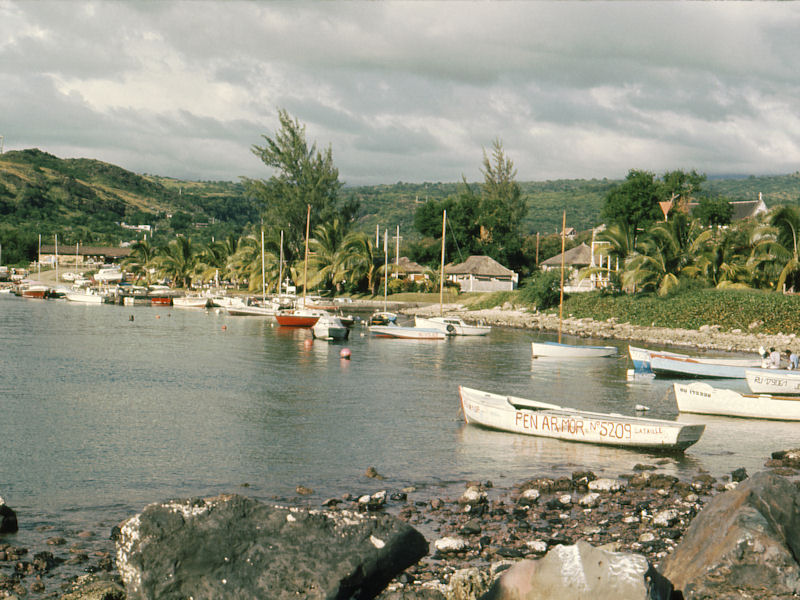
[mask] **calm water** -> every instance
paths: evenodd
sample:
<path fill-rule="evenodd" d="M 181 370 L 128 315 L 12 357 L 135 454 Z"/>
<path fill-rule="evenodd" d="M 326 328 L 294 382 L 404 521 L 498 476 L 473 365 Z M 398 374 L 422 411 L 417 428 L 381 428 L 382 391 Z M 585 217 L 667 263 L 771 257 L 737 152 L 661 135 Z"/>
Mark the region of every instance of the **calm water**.
<path fill-rule="evenodd" d="M 75 528 L 105 520 L 112 524 L 155 500 L 234 491 L 265 499 L 292 496 L 298 483 L 315 490 L 311 503 L 346 492 L 363 493 L 414 485 L 431 494 L 443 494 L 442 488 L 472 479 L 491 480 L 499 487 L 537 476 L 567 474 L 584 467 L 609 476 L 629 472 L 636 463 L 661 461 L 664 471 L 687 475 L 703 468 L 720 477 L 743 465 L 751 474 L 759 469 L 772 451 L 797 446 L 800 425 L 678 415 L 669 380 L 626 383 L 627 343 L 619 342 L 621 357 L 563 364 L 530 359 L 530 341 L 549 337 L 524 331 L 495 328 L 487 338 L 458 338 L 440 342 L 378 339 L 357 328 L 346 343 L 315 342 L 307 348 L 308 330 L 286 330 L 259 318 L 230 317 L 223 313 L 148 307 L 86 306 L 60 301 L 34 301 L 4 295 L 0 297 L 0 450 L 0 494 L 19 515 L 23 536 L 38 524 L 56 523 Z M 637 403 L 650 407 L 649 416 L 708 423 L 705 436 L 682 456 L 657 457 L 637 452 L 511 435 L 464 426 L 456 392 L 459 384 L 589 409 L 632 414 Z M 388 478 L 382 483 L 363 477 L 369 465 Z M 352 361 L 339 359 L 343 347 L 351 349 Z M 742 390 L 742 382 L 728 382 Z"/>

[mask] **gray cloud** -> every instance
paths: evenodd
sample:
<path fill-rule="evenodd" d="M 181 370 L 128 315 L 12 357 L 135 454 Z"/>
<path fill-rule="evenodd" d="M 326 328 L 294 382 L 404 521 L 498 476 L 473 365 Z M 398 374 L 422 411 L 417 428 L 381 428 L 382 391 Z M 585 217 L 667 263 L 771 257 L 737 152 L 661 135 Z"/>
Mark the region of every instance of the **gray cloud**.
<path fill-rule="evenodd" d="M 307 127 L 307 137 L 321 148 L 331 146 L 342 180 L 350 184 L 479 179 L 482 150 L 499 137 L 523 180 L 623 176 L 631 167 L 660 171 L 690 167 L 706 173 L 789 173 L 800 165 L 800 82 L 796 75 L 800 6 L 794 3 L 482 2 L 297 3 L 281 2 L 35 2 L 0 0 L 0 131 L 7 149 L 38 147 L 60 156 L 85 156 L 113 162 L 131 170 L 194 179 L 231 179 L 271 175 L 249 149 L 277 128 L 277 109 L 283 107 Z"/>

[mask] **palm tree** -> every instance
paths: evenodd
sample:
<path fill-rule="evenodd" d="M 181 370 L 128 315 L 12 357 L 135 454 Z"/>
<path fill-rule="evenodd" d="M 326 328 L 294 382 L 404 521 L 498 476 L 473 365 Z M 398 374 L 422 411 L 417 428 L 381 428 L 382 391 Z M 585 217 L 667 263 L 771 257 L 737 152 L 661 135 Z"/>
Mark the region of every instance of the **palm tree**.
<path fill-rule="evenodd" d="M 144 278 L 146 283 L 150 283 L 150 268 L 158 250 L 146 240 L 134 242 L 131 247 L 132 253 L 122 261 L 123 266 L 129 271 L 134 274 L 137 280 Z"/>
<path fill-rule="evenodd" d="M 349 227 L 337 217 L 326 223 L 317 226 L 314 231 L 314 237 L 309 240 L 310 261 L 310 267 L 313 273 L 309 281 L 309 285 L 321 285 L 326 289 L 335 289 L 339 292 L 344 274 L 343 268 L 344 252 L 344 243 Z"/>
<path fill-rule="evenodd" d="M 665 223 L 659 223 L 639 238 L 637 245 L 638 253 L 630 258 L 626 265 L 622 278 L 624 286 L 642 290 L 653 289 L 660 295 L 665 295 L 678 286 L 680 277 L 697 277 L 697 270 L 693 263 L 699 247 L 706 242 L 706 238 L 702 236 L 703 230 L 698 220 L 690 221 L 684 216 Z"/>
<path fill-rule="evenodd" d="M 617 264 L 624 265 L 626 261 L 634 252 L 634 238 L 630 227 L 627 222 L 616 222 L 597 234 L 595 241 L 603 243 L 597 247 L 597 252 L 599 256 L 615 259 Z M 581 270 L 580 275 L 581 280 L 593 275 L 606 276 L 609 272 L 609 267 L 591 267 Z"/>
<path fill-rule="evenodd" d="M 196 268 L 197 258 L 190 239 L 185 237 L 178 237 L 168 243 L 166 247 L 161 247 L 153 262 L 159 274 L 170 279 L 173 285 L 180 285 L 187 288 L 191 286 L 192 278 Z"/>
<path fill-rule="evenodd" d="M 723 288 L 748 288 L 751 280 L 750 271 L 747 265 L 747 260 L 751 250 L 746 233 L 741 229 L 727 229 L 723 230 L 712 228 L 702 233 L 697 239 L 698 252 L 694 264 L 697 274 L 716 287 Z"/>
<path fill-rule="evenodd" d="M 778 272 L 775 290 L 782 290 L 785 284 L 795 287 L 800 281 L 800 213 L 796 207 L 782 206 L 771 213 L 768 219 L 768 226 L 757 230 L 754 235 L 755 241 L 751 265 L 774 276 Z M 772 287 L 771 282 L 767 284 Z"/>
<path fill-rule="evenodd" d="M 364 232 L 351 232 L 344 238 L 341 263 L 343 273 L 345 273 L 349 281 L 357 285 L 360 289 L 370 291 L 373 295 L 377 294 L 381 281 L 381 275 L 384 269 L 384 264 L 382 253 L 375 248 L 370 238 Z"/>

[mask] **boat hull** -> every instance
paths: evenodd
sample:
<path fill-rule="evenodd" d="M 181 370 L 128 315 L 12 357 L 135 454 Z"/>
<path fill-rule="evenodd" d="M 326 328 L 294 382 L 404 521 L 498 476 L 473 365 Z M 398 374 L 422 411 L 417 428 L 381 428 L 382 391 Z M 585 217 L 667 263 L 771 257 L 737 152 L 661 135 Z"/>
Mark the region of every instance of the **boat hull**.
<path fill-rule="evenodd" d="M 532 342 L 532 354 L 533 358 L 542 357 L 573 358 L 595 358 L 613 356 L 617 354 L 617 348 L 613 346 L 582 346 L 566 344 L 562 344 L 554 342 Z"/>
<path fill-rule="evenodd" d="M 440 317 L 426 318 L 415 316 L 415 326 L 430 329 L 437 329 L 443 332 L 447 335 L 472 336 L 484 336 L 490 333 L 491 327 L 487 326 L 472 325 L 465 323 L 461 318 Z"/>
<path fill-rule="evenodd" d="M 753 393 L 762 394 L 795 395 L 800 395 L 800 373 L 791 371 L 775 370 L 765 369 L 767 370 L 745 370 L 745 376 L 748 386 Z"/>
<path fill-rule="evenodd" d="M 275 318 L 279 325 L 286 327 L 292 327 L 309 328 L 314 326 L 321 317 L 327 314 L 323 311 L 303 309 L 298 309 L 296 310 L 276 313 Z"/>
<path fill-rule="evenodd" d="M 203 309 L 207 307 L 210 299 L 202 297 L 177 297 L 173 299 L 173 305 L 177 308 L 188 308 Z"/>
<path fill-rule="evenodd" d="M 674 383 L 674 389 L 677 405 L 680 412 L 735 417 L 790 421 L 800 421 L 800 397 L 794 396 L 782 396 L 763 394 L 742 394 L 733 390 L 716 388 L 702 382 L 686 383 Z"/>
<path fill-rule="evenodd" d="M 372 334 L 378 337 L 405 339 L 432 340 L 441 340 L 446 339 L 446 334 L 438 330 L 432 329 L 413 327 L 406 327 L 394 325 L 373 325 L 368 328 Z"/>
<path fill-rule="evenodd" d="M 745 379 L 746 370 L 756 368 L 760 365 L 760 361 L 749 360 L 729 359 L 698 358 L 686 356 L 661 354 L 650 352 L 650 367 L 656 375 L 671 377 L 706 378 Z"/>
<path fill-rule="evenodd" d="M 98 294 L 77 293 L 69 292 L 65 296 L 68 301 L 80 303 L 91 304 L 102 304 L 104 301 L 104 297 Z"/>
<path fill-rule="evenodd" d="M 349 335 L 349 329 L 343 324 L 339 318 L 335 317 L 320 317 L 320 319 L 316 322 L 312 328 L 312 333 L 315 338 L 324 339 L 346 339 Z"/>
<path fill-rule="evenodd" d="M 463 414 L 467 423 L 508 432 L 567 441 L 661 451 L 682 451 L 698 441 L 704 431 L 705 425 L 685 424 L 669 421 L 581 411 L 521 398 L 494 394 L 460 386 L 459 389 Z"/>

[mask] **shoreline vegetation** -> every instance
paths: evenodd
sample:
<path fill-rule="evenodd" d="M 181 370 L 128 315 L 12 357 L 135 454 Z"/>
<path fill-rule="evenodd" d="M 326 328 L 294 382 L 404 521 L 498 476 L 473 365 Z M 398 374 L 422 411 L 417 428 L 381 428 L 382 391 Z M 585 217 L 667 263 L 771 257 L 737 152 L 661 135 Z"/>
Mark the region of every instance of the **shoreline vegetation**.
<path fill-rule="evenodd" d="M 663 298 L 652 295 L 633 296 L 604 294 L 597 292 L 572 295 L 565 301 L 561 326 L 562 334 L 576 337 L 620 340 L 663 346 L 675 346 L 727 352 L 758 353 L 760 347 L 800 350 L 800 343 L 795 332 L 800 328 L 800 296 L 757 291 L 703 289 L 687 291 Z M 412 303 L 400 309 L 402 314 L 426 316 L 440 313 L 457 314 L 467 321 L 545 332 L 557 332 L 559 327 L 558 308 L 538 311 L 534 308 L 517 304 L 515 292 L 499 292 L 480 298 L 470 295 L 459 302 L 449 302 L 442 307 L 437 303 Z"/>

